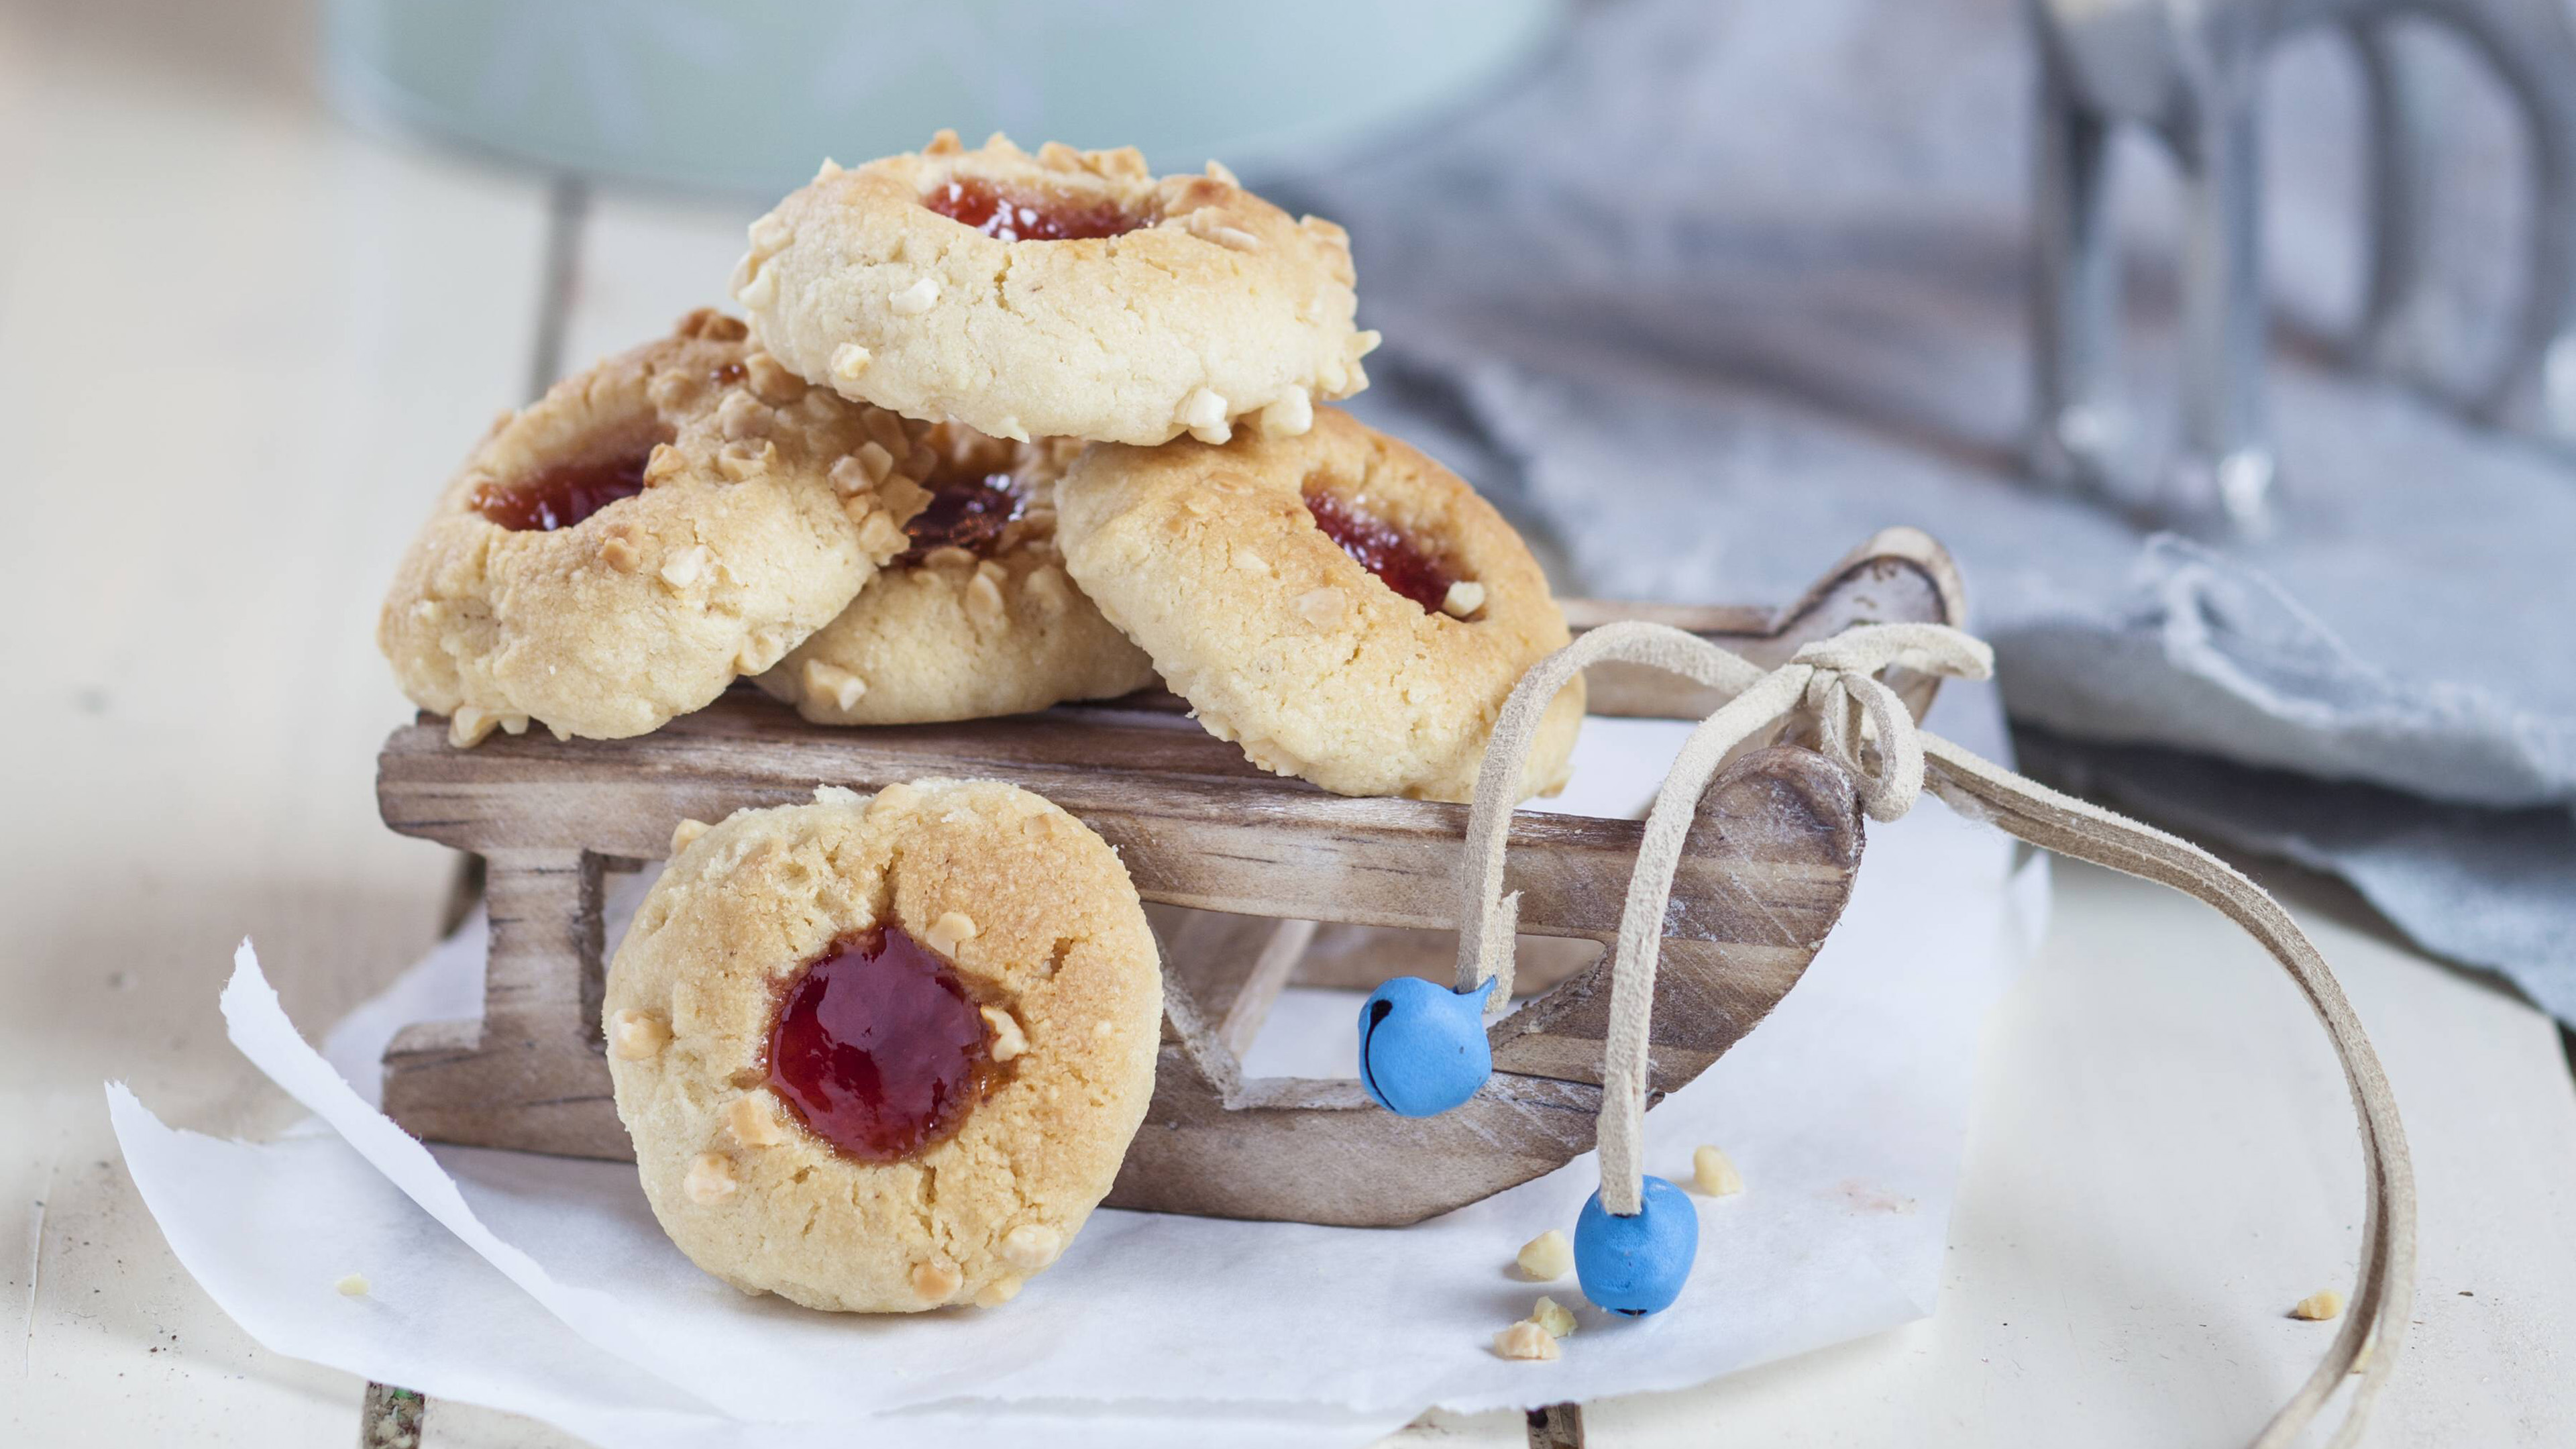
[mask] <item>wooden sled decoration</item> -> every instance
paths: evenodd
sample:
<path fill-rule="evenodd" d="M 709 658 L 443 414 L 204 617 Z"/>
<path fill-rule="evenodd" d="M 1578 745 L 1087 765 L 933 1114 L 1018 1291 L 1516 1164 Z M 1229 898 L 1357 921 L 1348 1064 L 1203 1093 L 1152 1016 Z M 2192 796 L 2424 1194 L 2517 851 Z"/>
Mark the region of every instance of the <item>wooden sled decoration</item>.
<path fill-rule="evenodd" d="M 491 937 L 483 1019 L 413 1025 L 387 1051 L 383 1102 L 398 1124 L 428 1140 L 624 1160 L 632 1149 L 614 1110 L 600 1035 L 603 872 L 662 858 L 678 821 L 808 799 L 817 782 L 868 790 L 934 775 L 1004 778 L 1046 795 L 1119 847 L 1163 939 L 1168 1011 L 1153 1103 L 1108 1203 L 1134 1209 L 1362 1226 L 1411 1223 L 1541 1175 L 1592 1147 L 1609 991 L 1606 955 L 1577 966 L 1491 1027 L 1495 1075 L 1468 1105 L 1433 1119 L 1405 1119 L 1371 1106 L 1355 1080 L 1245 1079 L 1238 1064 L 1269 1006 L 1298 973 L 1317 925 L 1449 930 L 1457 907 L 1451 873 L 1468 814 L 1465 805 L 1340 797 L 1259 771 L 1157 693 L 1000 721 L 851 730 L 810 725 L 758 694 L 741 690 L 650 735 L 615 742 L 495 737 L 469 752 L 452 749 L 434 718 L 395 730 L 379 756 L 379 805 L 389 827 L 485 856 Z M 1651 1084 L 1658 1096 L 1687 1083 L 1757 1024 L 1798 979 L 1843 909 L 1863 850 L 1862 817 L 1843 771 L 1795 740 L 1750 742 L 1703 799 L 1680 873 L 1655 996 Z M 1806 642 L 1863 622 L 1962 622 L 1962 591 L 1946 554 L 1925 534 L 1899 528 L 1870 539 L 1784 610 L 1566 602 L 1576 629 L 1636 616 L 1690 628 L 1770 669 Z M 1522 933 L 1608 943 L 1614 936 L 1640 822 L 1524 812 L 1511 825 L 1508 888 L 1522 891 Z M 1589 676 L 1595 715 L 1700 717 L 1716 703 L 1685 682 L 1607 666 Z M 1394 970 L 1354 968 L 1347 951 L 1336 957 L 1330 984 L 1371 986 Z M 1934 680 L 1890 677 L 1918 717 L 1929 704 Z"/>

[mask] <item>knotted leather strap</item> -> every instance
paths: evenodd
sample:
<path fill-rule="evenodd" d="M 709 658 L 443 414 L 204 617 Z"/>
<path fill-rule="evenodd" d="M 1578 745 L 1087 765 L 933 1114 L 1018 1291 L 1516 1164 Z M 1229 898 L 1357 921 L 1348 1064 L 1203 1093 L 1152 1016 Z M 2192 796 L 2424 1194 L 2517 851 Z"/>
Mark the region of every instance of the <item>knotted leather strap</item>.
<path fill-rule="evenodd" d="M 2323 958 L 2278 904 L 2242 874 L 2184 841 L 2027 780 L 1921 729 L 1879 672 L 1892 665 L 1953 678 L 1985 678 L 1992 654 L 1981 641 L 1940 624 L 1869 625 L 1805 646 L 1787 664 L 1768 673 L 1706 640 L 1668 626 L 1630 621 L 1597 628 L 1528 671 L 1499 716 L 1481 768 L 1462 859 L 1458 985 L 1463 991 L 1499 979 L 1487 1008 L 1489 1019 L 1509 1009 L 1519 896 L 1501 893 L 1504 851 L 1524 762 L 1546 706 L 1577 671 L 1595 662 L 1620 661 L 1661 668 L 1733 696 L 1692 730 L 1649 811 L 1616 937 L 1598 1138 L 1603 1206 L 1616 1215 L 1638 1211 L 1654 974 L 1674 875 L 1699 800 L 1731 753 L 1801 715 L 1813 721 L 1817 749 L 1852 775 L 1866 813 L 1883 821 L 1901 817 L 1927 785 L 1954 809 L 2037 845 L 2173 887 L 2217 908 L 2260 942 L 2295 980 L 2334 1044 L 2353 1098 L 2364 1155 L 2366 1202 L 2359 1270 L 2348 1316 L 2323 1362 L 2253 1442 L 2260 1449 L 2287 1444 L 2313 1420 L 2338 1384 L 2363 1365 L 2353 1402 L 2332 1443 L 2353 1443 L 2393 1365 L 2412 1303 L 2414 1228 L 2413 1177 L 2395 1104 L 2370 1043 Z"/>

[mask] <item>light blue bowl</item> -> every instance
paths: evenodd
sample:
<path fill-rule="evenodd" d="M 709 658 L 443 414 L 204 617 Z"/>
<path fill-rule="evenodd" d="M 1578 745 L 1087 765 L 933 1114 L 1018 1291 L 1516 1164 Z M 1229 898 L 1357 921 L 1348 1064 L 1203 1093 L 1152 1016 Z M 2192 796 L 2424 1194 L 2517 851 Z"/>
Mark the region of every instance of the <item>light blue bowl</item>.
<path fill-rule="evenodd" d="M 1212 156 L 1249 175 L 1307 158 L 1421 117 L 1499 78 L 1555 28 L 1565 0 L 1304 0 L 1292 5 L 1211 4 L 1203 0 L 855 0 L 332 0 L 329 13 L 330 82 L 343 105 L 545 168 L 774 196 L 806 181 L 827 154 L 847 164 L 920 146 L 936 128 L 953 126 L 970 145 L 998 129 L 1031 148 L 1050 138 L 1083 147 L 1139 146 L 1158 170 L 1195 170 Z"/>

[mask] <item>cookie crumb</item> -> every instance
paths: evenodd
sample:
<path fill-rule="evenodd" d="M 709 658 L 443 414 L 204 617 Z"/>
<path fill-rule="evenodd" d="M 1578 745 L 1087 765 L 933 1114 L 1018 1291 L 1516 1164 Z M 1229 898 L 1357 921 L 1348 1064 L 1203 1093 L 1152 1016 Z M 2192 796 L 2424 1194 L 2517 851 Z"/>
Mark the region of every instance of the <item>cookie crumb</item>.
<path fill-rule="evenodd" d="M 889 308 L 898 316 L 915 316 L 925 313 L 935 305 L 940 295 L 940 287 L 935 279 L 924 275 L 909 286 L 891 294 L 888 299 Z"/>
<path fill-rule="evenodd" d="M 1693 1153 L 1694 1185 L 1701 1194 L 1716 1197 L 1742 1194 L 1745 1185 L 1740 1173 L 1725 1154 L 1714 1145 L 1701 1145 Z"/>
<path fill-rule="evenodd" d="M 873 360 L 872 353 L 862 345 L 853 342 L 840 344 L 832 354 L 829 366 L 834 379 L 845 382 L 853 380 L 866 370 Z"/>
<path fill-rule="evenodd" d="M 1571 1311 L 1548 1296 L 1541 1296 L 1536 1301 L 1529 1320 L 1539 1325 L 1552 1337 L 1560 1339 L 1576 1332 L 1576 1322 Z"/>
<path fill-rule="evenodd" d="M 1442 600 L 1441 611 L 1448 616 L 1464 620 L 1482 609 L 1485 599 L 1485 587 L 1479 583 L 1461 580 L 1450 583 Z"/>
<path fill-rule="evenodd" d="M 643 555 L 630 539 L 620 536 L 610 536 L 602 542 L 599 551 L 600 560 L 612 569 L 622 573 L 635 573 L 642 567 Z"/>
<path fill-rule="evenodd" d="M 2342 1292 L 2329 1288 L 2317 1291 L 2298 1301 L 2290 1310 L 2290 1317 L 2306 1321 L 2327 1321 L 2338 1317 L 2343 1310 L 2345 1301 Z"/>
<path fill-rule="evenodd" d="M 1516 1261 L 1521 1273 L 1532 1281 L 1552 1281 L 1562 1278 L 1574 1269 L 1573 1254 L 1571 1242 L 1561 1230 L 1551 1229 L 1528 1241 L 1519 1251 Z"/>
<path fill-rule="evenodd" d="M 709 1151 L 701 1154 L 693 1160 L 683 1182 L 683 1190 L 691 1201 L 702 1206 L 711 1206 L 732 1196 L 739 1187 L 728 1160 L 722 1153 Z"/>
<path fill-rule="evenodd" d="M 991 1058 L 995 1063 L 1006 1063 L 1024 1054 L 1028 1048 L 1026 1036 L 1016 1019 L 1009 1013 L 990 1006 L 980 1008 L 980 1013 L 990 1029 L 992 1037 L 989 1049 Z"/>
<path fill-rule="evenodd" d="M 656 1056 L 670 1040 L 671 1032 L 666 1022 L 650 1013 L 630 1008 L 618 1011 L 611 1021 L 610 1044 L 616 1056 L 626 1060 L 644 1060 Z"/>
<path fill-rule="evenodd" d="M 1495 1335 L 1494 1350 L 1499 1357 L 1511 1360 L 1534 1361 L 1551 1361 L 1560 1357 L 1556 1339 L 1538 1322 L 1526 1319 L 1515 1323 Z"/>
<path fill-rule="evenodd" d="M 369 1281 L 364 1275 L 353 1272 L 340 1277 L 333 1285 L 336 1291 L 343 1296 L 358 1297 L 369 1295 L 371 1288 Z"/>

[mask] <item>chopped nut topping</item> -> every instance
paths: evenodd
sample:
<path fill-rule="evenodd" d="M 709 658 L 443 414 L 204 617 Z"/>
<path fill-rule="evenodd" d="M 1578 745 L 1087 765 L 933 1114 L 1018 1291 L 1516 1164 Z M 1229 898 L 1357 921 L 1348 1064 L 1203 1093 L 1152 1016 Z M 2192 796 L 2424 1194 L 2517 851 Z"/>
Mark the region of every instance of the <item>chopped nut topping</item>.
<path fill-rule="evenodd" d="M 864 415 L 863 426 L 869 437 L 886 450 L 890 458 L 908 453 L 911 442 L 899 416 L 888 411 L 870 408 Z"/>
<path fill-rule="evenodd" d="M 810 390 L 805 381 L 766 352 L 755 352 L 746 361 L 746 372 L 752 393 L 764 402 L 778 407 L 798 402 Z"/>
<path fill-rule="evenodd" d="M 900 554 L 908 546 L 909 540 L 901 527 L 885 512 L 873 512 L 862 525 L 859 541 L 863 550 L 881 562 Z"/>
<path fill-rule="evenodd" d="M 1574 1269 L 1573 1254 L 1571 1242 L 1561 1230 L 1551 1229 L 1526 1243 L 1519 1251 L 1516 1262 L 1523 1275 L 1533 1281 L 1552 1281 L 1562 1278 Z"/>
<path fill-rule="evenodd" d="M 832 375 L 837 381 L 853 381 L 868 368 L 872 361 L 872 353 L 865 347 L 856 343 L 844 343 L 837 347 L 830 358 L 829 366 Z"/>
<path fill-rule="evenodd" d="M 709 822 L 684 817 L 674 828 L 671 840 L 670 855 L 675 856 L 683 852 L 711 828 Z"/>
<path fill-rule="evenodd" d="M 966 608 L 977 623 L 989 628 L 999 622 L 1008 612 L 1000 581 L 1008 576 L 999 565 L 987 560 L 979 564 L 966 589 Z"/>
<path fill-rule="evenodd" d="M 1700 1193 L 1711 1196 L 1727 1196 L 1743 1193 L 1745 1185 L 1740 1173 L 1725 1154 L 1714 1145 L 1701 1145 L 1693 1153 L 1694 1185 Z"/>
<path fill-rule="evenodd" d="M 683 589 L 691 586 L 710 573 L 713 565 L 713 553 L 706 545 L 698 544 L 670 556 L 658 573 L 663 582 L 676 589 Z"/>
<path fill-rule="evenodd" d="M 793 230 L 774 211 L 762 216 L 751 223 L 747 230 L 747 239 L 754 251 L 765 256 L 784 248 L 793 238 Z"/>
<path fill-rule="evenodd" d="M 724 436 L 730 440 L 742 441 L 765 435 L 774 421 L 771 410 L 749 392 L 738 390 L 727 393 L 717 412 L 717 422 Z"/>
<path fill-rule="evenodd" d="M 727 1129 L 736 1141 L 748 1148 L 765 1148 L 778 1145 L 788 1140 L 764 1092 L 738 1097 L 727 1110 Z"/>
<path fill-rule="evenodd" d="M 1524 1319 L 1497 1334 L 1494 1341 L 1494 1351 L 1500 1357 L 1513 1360 L 1538 1361 L 1557 1360 L 1560 1356 L 1555 1338 L 1539 1323 Z"/>
<path fill-rule="evenodd" d="M 814 180 L 820 181 L 842 174 L 844 169 L 834 159 L 827 157 L 821 162 Z"/>
<path fill-rule="evenodd" d="M 1207 387 L 1201 385 L 1184 400 L 1181 409 L 1180 420 L 1193 437 L 1210 444 L 1224 444 L 1231 436 L 1227 399 Z"/>
<path fill-rule="evenodd" d="M 1189 213 L 1184 223 L 1185 229 L 1194 236 L 1238 251 L 1253 252 L 1261 249 L 1260 239 L 1254 234 L 1227 223 L 1226 213 L 1216 208 L 1204 208 Z"/>
<path fill-rule="evenodd" d="M 1463 620 L 1472 616 L 1483 607 L 1486 593 L 1484 586 L 1476 582 L 1460 580 L 1451 582 L 1441 602 L 1441 611 L 1448 616 Z"/>
<path fill-rule="evenodd" d="M 947 1301 L 962 1287 L 963 1277 L 957 1265 L 944 1258 L 916 1265 L 910 1273 L 911 1286 L 917 1297 L 927 1303 L 942 1303 Z"/>
<path fill-rule="evenodd" d="M 683 1189 L 690 1201 L 702 1206 L 711 1206 L 730 1198 L 737 1190 L 739 1185 L 728 1159 L 722 1153 L 711 1151 L 699 1154 L 692 1162 L 684 1178 Z"/>
<path fill-rule="evenodd" d="M 1272 436 L 1301 436 L 1312 428 L 1313 416 L 1312 402 L 1308 393 L 1300 389 L 1289 393 L 1264 408 L 1259 415 L 1259 427 L 1264 434 Z"/>
<path fill-rule="evenodd" d="M 881 810 L 907 810 L 917 807 L 920 798 L 918 790 L 909 784 L 897 783 L 885 787 L 875 794 L 869 807 L 871 817 Z"/>
<path fill-rule="evenodd" d="M 747 253 L 745 261 L 750 263 L 747 280 L 735 290 L 734 295 L 743 305 L 756 311 L 768 308 L 776 301 L 777 285 L 775 272 L 753 261 Z"/>
<path fill-rule="evenodd" d="M 618 572 L 631 573 L 638 571 L 643 565 L 643 553 L 627 538 L 620 536 L 610 536 L 603 541 L 598 552 L 602 562 Z"/>
<path fill-rule="evenodd" d="M 2329 1288 L 2317 1291 L 2300 1300 L 2290 1311 L 2290 1317 L 2307 1321 L 2326 1321 L 2338 1317 L 2344 1309 L 2344 1298 L 2341 1291 Z"/>
<path fill-rule="evenodd" d="M 738 672 L 745 674 L 760 674 L 775 666 L 793 645 L 786 635 L 765 632 L 754 634 L 740 646 L 735 661 Z"/>
<path fill-rule="evenodd" d="M 1235 173 L 1218 161 L 1211 159 L 1205 163 L 1204 174 L 1210 178 L 1239 189 L 1240 183 Z"/>
<path fill-rule="evenodd" d="M 645 1060 L 657 1055 L 671 1039 L 671 1030 L 660 1016 L 628 1007 L 615 1013 L 610 1027 L 610 1046 L 615 1055 L 624 1060 Z"/>
<path fill-rule="evenodd" d="M 1023 590 L 1034 602 L 1042 614 L 1052 617 L 1062 614 L 1071 604 L 1069 584 L 1062 572 L 1050 564 L 1034 570 L 1023 582 Z"/>
<path fill-rule="evenodd" d="M 1575 1333 L 1577 1325 L 1572 1313 L 1549 1296 L 1541 1296 L 1536 1301 L 1529 1320 L 1539 1325 L 1553 1338 L 1560 1339 Z"/>
<path fill-rule="evenodd" d="M 648 401 L 660 412 L 669 413 L 679 410 L 699 384 L 687 374 L 665 371 L 655 373 L 648 382 L 646 390 Z"/>
<path fill-rule="evenodd" d="M 849 670 L 818 660 L 808 660 L 803 667 L 803 687 L 808 697 L 831 700 L 838 709 L 847 712 L 864 696 L 868 688 L 866 680 Z"/>
<path fill-rule="evenodd" d="M 950 545 L 944 545 L 928 551 L 923 557 L 924 564 L 933 568 L 970 568 L 976 561 L 974 554 L 963 548 Z"/>
<path fill-rule="evenodd" d="M 1026 1052 L 1028 1045 L 1025 1034 L 1016 1019 L 1009 1013 L 987 1005 L 979 1010 L 992 1034 L 989 1052 L 992 1060 L 998 1063 L 1012 1060 Z"/>
<path fill-rule="evenodd" d="M 934 495 L 912 478 L 896 472 L 886 477 L 880 484 L 879 495 L 891 515 L 897 520 L 907 522 L 928 505 Z"/>
<path fill-rule="evenodd" d="M 962 150 L 957 133 L 951 128 L 943 128 L 936 132 L 930 142 L 924 147 L 924 155 L 934 156 L 955 154 Z"/>
<path fill-rule="evenodd" d="M 766 473 L 775 465 L 778 453 L 775 443 L 763 439 L 755 448 L 749 440 L 735 440 L 725 444 L 716 455 L 717 470 L 729 481 L 742 482 Z"/>
<path fill-rule="evenodd" d="M 1328 586 L 1301 592 L 1292 602 L 1292 606 L 1300 616 L 1319 628 L 1330 627 L 1342 621 L 1348 604 L 1341 590 Z"/>
<path fill-rule="evenodd" d="M 1266 576 L 1271 571 L 1267 560 L 1253 550 L 1237 547 L 1231 553 L 1231 565 L 1237 570 Z"/>
<path fill-rule="evenodd" d="M 353 1272 L 342 1276 L 333 1285 L 336 1291 L 343 1296 L 354 1297 L 364 1296 L 369 1293 L 371 1285 L 364 1275 Z"/>
<path fill-rule="evenodd" d="M 471 748 L 490 735 L 500 722 L 499 714 L 470 705 L 458 707 L 451 715 L 449 721 L 449 743 L 456 748 Z"/>
<path fill-rule="evenodd" d="M 889 309 L 899 316 L 915 316 L 925 313 L 935 305 L 940 295 L 939 285 L 934 278 L 922 276 L 908 286 L 891 294 L 888 299 Z"/>
<path fill-rule="evenodd" d="M 846 500 L 868 492 L 875 484 L 877 477 L 870 476 L 864 463 L 855 455 L 845 455 L 834 462 L 827 472 L 827 480 L 833 487 L 836 493 Z"/>
<path fill-rule="evenodd" d="M 933 923 L 923 937 L 924 942 L 939 954 L 954 958 L 958 945 L 973 938 L 979 933 L 977 923 L 963 912 L 951 910 L 942 914 Z"/>
<path fill-rule="evenodd" d="M 891 453 L 882 443 L 872 440 L 863 444 L 844 461 L 854 461 L 870 484 L 883 484 L 893 469 L 894 460 Z"/>
<path fill-rule="evenodd" d="M 1023 1273 L 1032 1273 L 1043 1269 L 1055 1261 L 1062 1251 L 1063 1235 L 1053 1226 L 1042 1223 L 1027 1223 L 1016 1228 L 1004 1237 L 999 1254 L 1006 1263 Z"/>
<path fill-rule="evenodd" d="M 998 1307 L 1012 1300 L 1023 1287 L 1023 1279 L 1016 1276 L 1005 1276 L 989 1283 L 977 1292 L 973 1299 L 975 1306 L 986 1308 Z"/>

